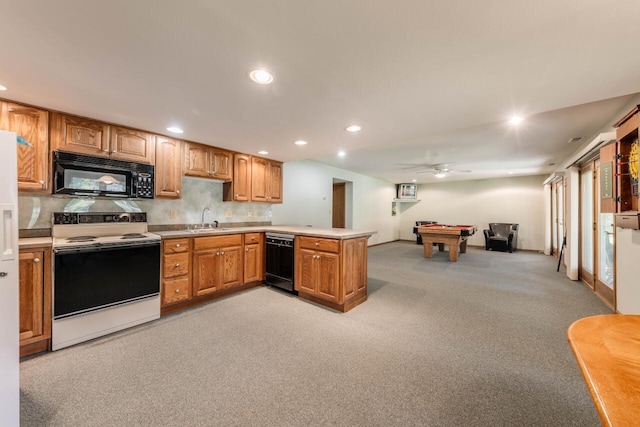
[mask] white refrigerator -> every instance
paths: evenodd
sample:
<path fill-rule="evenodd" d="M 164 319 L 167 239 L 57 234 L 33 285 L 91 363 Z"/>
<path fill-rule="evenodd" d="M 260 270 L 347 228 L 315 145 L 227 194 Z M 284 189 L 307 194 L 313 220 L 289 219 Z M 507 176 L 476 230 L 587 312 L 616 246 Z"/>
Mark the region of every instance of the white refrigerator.
<path fill-rule="evenodd" d="M 19 426 L 19 294 L 18 263 L 19 259 L 18 244 L 17 147 L 17 136 L 14 132 L 0 131 L 0 281 L 0 419 L 3 426 Z"/>

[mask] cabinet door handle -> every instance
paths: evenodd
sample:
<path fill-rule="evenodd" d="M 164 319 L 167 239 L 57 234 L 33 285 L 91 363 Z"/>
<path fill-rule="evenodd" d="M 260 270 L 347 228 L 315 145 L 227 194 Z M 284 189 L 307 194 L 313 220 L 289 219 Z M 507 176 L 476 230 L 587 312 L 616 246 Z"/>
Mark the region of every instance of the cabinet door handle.
<path fill-rule="evenodd" d="M 45 181 L 41 180 L 39 182 L 40 185 L 44 185 L 45 183 Z"/>
<path fill-rule="evenodd" d="M 180 263 L 176 263 L 175 265 L 176 269 L 178 267 L 180 267 Z"/>
<path fill-rule="evenodd" d="M 117 153 L 117 149 L 116 151 L 115 149 L 111 151 L 111 154 L 113 154 Z"/>
<path fill-rule="evenodd" d="M 103 148 L 103 152 L 107 152 L 108 153 L 109 152 L 109 148 L 105 148 L 104 150 Z"/>
<path fill-rule="evenodd" d="M 224 251 L 220 253 L 222 254 L 220 255 L 224 255 Z"/>
<path fill-rule="evenodd" d="M 39 263 L 40 261 L 40 259 L 38 258 L 34 258 L 34 263 Z"/>
<path fill-rule="evenodd" d="M 250 250 L 247 248 L 246 247 L 245 252 L 248 252 Z"/>
<path fill-rule="evenodd" d="M 176 190 L 176 194 L 180 194 L 180 190 Z"/>
<path fill-rule="evenodd" d="M 178 243 L 174 246 L 177 248 L 181 247 L 181 245 L 182 244 Z"/>
<path fill-rule="evenodd" d="M 180 291 L 181 290 L 177 289 L 176 288 L 175 293 L 179 293 Z"/>
<path fill-rule="evenodd" d="M 220 254 L 220 252 L 218 252 L 217 251 L 216 256 L 219 256 Z"/>
<path fill-rule="evenodd" d="M 316 241 L 315 246 L 319 246 L 319 242 L 317 242 Z"/>

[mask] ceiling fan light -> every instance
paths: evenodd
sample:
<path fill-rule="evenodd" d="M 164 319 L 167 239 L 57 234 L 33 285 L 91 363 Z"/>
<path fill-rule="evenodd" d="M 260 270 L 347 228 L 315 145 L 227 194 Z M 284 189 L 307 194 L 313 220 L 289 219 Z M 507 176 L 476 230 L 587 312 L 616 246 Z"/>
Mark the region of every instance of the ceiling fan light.
<path fill-rule="evenodd" d="M 446 176 L 446 172 L 437 170 L 433 177 L 435 177 L 439 179 L 444 178 Z"/>

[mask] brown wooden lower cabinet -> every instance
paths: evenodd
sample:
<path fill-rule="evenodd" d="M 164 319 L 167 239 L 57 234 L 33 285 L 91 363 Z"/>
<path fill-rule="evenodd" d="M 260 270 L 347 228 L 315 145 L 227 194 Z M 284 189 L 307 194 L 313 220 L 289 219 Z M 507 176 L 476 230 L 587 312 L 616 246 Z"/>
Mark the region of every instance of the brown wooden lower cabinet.
<path fill-rule="evenodd" d="M 200 296 L 243 284 L 243 238 L 241 234 L 233 235 L 200 237 L 195 239 L 193 261 L 193 296 Z"/>
<path fill-rule="evenodd" d="M 191 298 L 190 287 L 190 279 L 191 243 L 189 238 L 180 238 L 176 239 L 167 239 L 162 241 L 162 276 L 161 305 L 163 307 L 187 300 Z"/>
<path fill-rule="evenodd" d="M 191 237 L 191 238 L 163 239 L 162 286 L 162 315 L 205 301 L 255 286 L 265 279 L 265 238 L 263 232 L 254 233 Z M 299 236 L 295 239 L 295 287 L 300 297 L 344 312 L 367 300 L 367 236 L 345 240 Z"/>
<path fill-rule="evenodd" d="M 295 281 L 294 286 L 301 297 L 344 312 L 367 300 L 367 237 L 342 240 L 299 236 L 295 242 L 296 263 L 295 268 Z"/>
<path fill-rule="evenodd" d="M 244 235 L 245 242 L 244 251 L 244 283 L 247 283 L 264 280 L 265 276 L 265 268 L 264 263 L 265 254 L 264 243 L 265 245 L 264 233 L 249 233 Z"/>
<path fill-rule="evenodd" d="M 20 357 L 25 356 L 49 349 L 51 334 L 51 303 L 52 299 L 51 288 L 51 248 L 34 248 L 21 250 L 19 257 L 19 317 Z"/>

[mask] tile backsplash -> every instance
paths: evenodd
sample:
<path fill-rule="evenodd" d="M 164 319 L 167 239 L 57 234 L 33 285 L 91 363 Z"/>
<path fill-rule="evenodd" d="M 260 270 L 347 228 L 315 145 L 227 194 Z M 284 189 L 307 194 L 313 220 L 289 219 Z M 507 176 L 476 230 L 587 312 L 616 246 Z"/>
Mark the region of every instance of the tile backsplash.
<path fill-rule="evenodd" d="M 133 201 L 123 200 L 107 200 L 86 198 L 42 196 L 19 194 L 19 229 L 34 229 L 51 228 L 52 213 L 65 211 L 72 212 L 109 212 L 138 211 L 147 212 L 149 225 L 164 225 L 199 224 L 202 220 L 202 211 L 207 207 L 211 209 L 205 213 L 205 222 L 211 223 L 216 220 L 226 224 L 254 222 L 271 222 L 271 205 L 266 203 L 228 202 L 222 202 L 222 182 L 187 177 L 183 179 L 182 199 L 177 200 L 169 199 L 137 200 Z"/>

